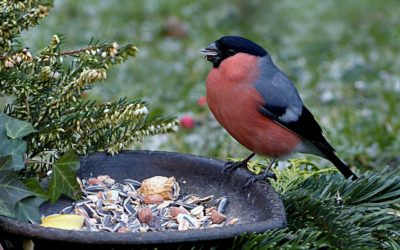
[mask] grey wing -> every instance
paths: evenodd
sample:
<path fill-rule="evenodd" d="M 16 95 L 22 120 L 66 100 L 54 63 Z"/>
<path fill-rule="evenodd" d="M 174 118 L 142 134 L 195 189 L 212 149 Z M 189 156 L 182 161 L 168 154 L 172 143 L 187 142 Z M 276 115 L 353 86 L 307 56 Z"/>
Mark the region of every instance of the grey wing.
<path fill-rule="evenodd" d="M 263 74 L 255 84 L 255 87 L 260 94 L 264 98 L 264 103 L 263 107 L 270 111 L 274 118 L 285 123 L 292 122 L 298 120 L 302 113 L 303 103 L 299 95 L 297 90 L 291 81 L 278 69 L 271 72 Z"/>
<path fill-rule="evenodd" d="M 269 71 L 265 70 L 264 73 L 255 84 L 255 87 L 262 97 L 264 101 L 263 105 L 258 110 L 265 116 L 271 119 L 307 140 L 311 142 L 318 147 L 323 147 L 330 151 L 335 151 L 323 136 L 321 127 L 318 124 L 310 111 L 304 106 L 296 88 L 293 84 L 276 66 L 272 64 Z"/>

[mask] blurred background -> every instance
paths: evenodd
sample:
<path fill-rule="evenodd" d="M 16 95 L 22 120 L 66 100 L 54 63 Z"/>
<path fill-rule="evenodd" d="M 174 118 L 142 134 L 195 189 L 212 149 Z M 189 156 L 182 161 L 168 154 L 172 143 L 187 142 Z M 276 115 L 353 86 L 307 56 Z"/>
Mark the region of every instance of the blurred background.
<path fill-rule="evenodd" d="M 277 65 L 293 80 L 306 104 L 313 113 L 341 157 L 352 165 L 366 169 L 380 169 L 389 164 L 393 168 L 400 164 L 400 2 L 396 0 L 379 1 L 369 0 L 345 1 L 332 0 L 322 1 L 300 1 L 230 0 L 214 1 L 167 0 L 117 1 L 108 0 L 66 1 L 55 1 L 54 8 L 39 26 L 23 34 L 20 40 L 23 46 L 29 46 L 32 52 L 38 51 L 46 45 L 54 33 L 65 34 L 65 49 L 75 49 L 85 47 L 93 37 L 101 41 L 116 41 L 121 45 L 130 42 L 139 47 L 139 56 L 112 70 L 105 81 L 95 86 L 85 98 L 95 99 L 101 102 L 118 99 L 124 96 L 133 99 L 142 99 L 148 102 L 152 112 L 181 118 L 182 129 L 176 134 L 151 137 L 135 147 L 142 149 L 178 151 L 225 159 L 229 157 L 245 157 L 249 153 L 229 136 L 216 122 L 210 113 L 204 99 L 206 75 L 212 66 L 197 51 L 224 35 L 238 35 L 246 37 L 266 48 Z M 326 161 L 315 158 L 316 164 L 329 165 Z"/>

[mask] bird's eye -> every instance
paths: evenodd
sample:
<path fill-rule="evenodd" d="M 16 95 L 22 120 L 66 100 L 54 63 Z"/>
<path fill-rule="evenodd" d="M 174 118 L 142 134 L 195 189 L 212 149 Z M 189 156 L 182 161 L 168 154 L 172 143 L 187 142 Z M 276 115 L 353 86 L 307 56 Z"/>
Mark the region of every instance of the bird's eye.
<path fill-rule="evenodd" d="M 231 56 L 236 54 L 236 51 L 232 49 L 229 49 L 227 52 L 228 55 Z"/>

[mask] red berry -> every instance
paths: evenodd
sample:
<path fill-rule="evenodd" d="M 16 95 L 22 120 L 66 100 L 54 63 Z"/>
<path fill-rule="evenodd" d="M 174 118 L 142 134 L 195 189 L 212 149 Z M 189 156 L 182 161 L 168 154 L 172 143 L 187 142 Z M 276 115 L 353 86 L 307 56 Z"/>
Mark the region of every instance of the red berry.
<path fill-rule="evenodd" d="M 207 105 L 207 100 L 206 96 L 201 96 L 198 100 L 198 102 L 197 100 L 198 105 L 203 106 Z"/>
<path fill-rule="evenodd" d="M 195 126 L 195 122 L 192 116 L 188 115 L 185 115 L 181 117 L 180 120 L 181 127 L 188 129 L 193 129 Z"/>

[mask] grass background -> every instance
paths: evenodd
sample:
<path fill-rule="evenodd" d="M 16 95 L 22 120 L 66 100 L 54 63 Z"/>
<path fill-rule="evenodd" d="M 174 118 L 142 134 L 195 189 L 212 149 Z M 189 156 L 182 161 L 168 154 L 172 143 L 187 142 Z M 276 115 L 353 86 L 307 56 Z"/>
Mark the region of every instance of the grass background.
<path fill-rule="evenodd" d="M 244 157 L 249 153 L 232 139 L 227 134 L 215 121 L 207 107 L 197 105 L 197 99 L 205 94 L 205 78 L 211 66 L 197 51 L 223 35 L 239 35 L 252 39 L 267 49 L 278 66 L 293 80 L 306 104 L 318 120 L 340 156 L 354 166 L 366 169 L 380 169 L 387 165 L 394 167 L 400 164 L 400 28 L 399 1 L 394 0 L 380 1 L 366 0 L 346 1 L 336 0 L 318 1 L 304 0 L 300 1 L 226 0 L 219 1 L 159 0 L 122 1 L 78 0 L 56 1 L 54 9 L 38 26 L 22 34 L 21 45 L 30 47 L 33 54 L 47 44 L 53 33 L 65 34 L 65 48 L 75 49 L 86 46 L 92 37 L 104 41 L 116 41 L 120 44 L 132 42 L 141 49 L 138 57 L 119 67 L 112 69 L 107 80 L 95 86 L 86 98 L 94 98 L 100 102 L 119 99 L 124 96 L 134 99 L 143 99 L 148 102 L 153 113 L 182 116 L 189 113 L 196 121 L 196 128 L 189 130 L 183 129 L 176 134 L 156 136 L 145 140 L 138 148 L 154 150 L 158 149 L 194 153 L 224 159 L 228 157 Z M 315 158 L 316 163 L 328 165 L 326 161 Z"/>

